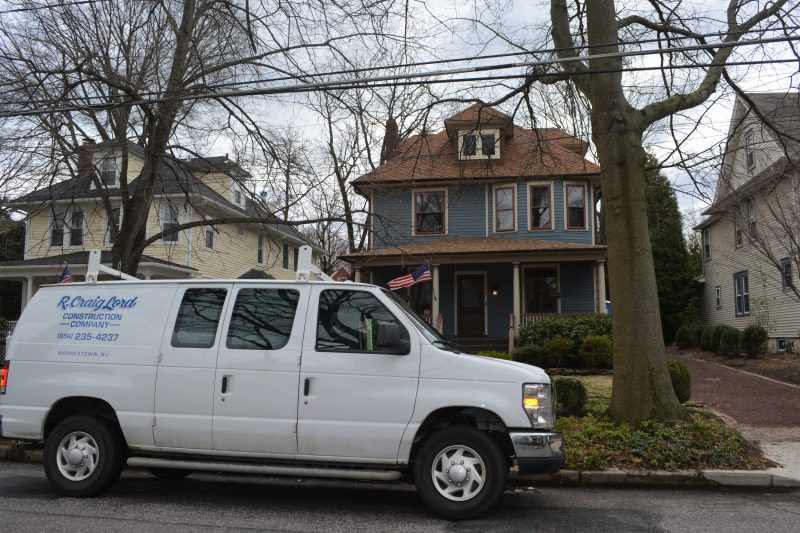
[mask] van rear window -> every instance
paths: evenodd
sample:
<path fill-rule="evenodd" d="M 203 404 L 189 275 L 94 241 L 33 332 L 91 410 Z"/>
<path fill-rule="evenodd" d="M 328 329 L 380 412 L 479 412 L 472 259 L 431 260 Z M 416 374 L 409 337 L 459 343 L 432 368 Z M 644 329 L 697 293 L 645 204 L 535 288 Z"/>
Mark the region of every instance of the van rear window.
<path fill-rule="evenodd" d="M 186 290 L 183 297 L 175 324 L 171 343 L 173 347 L 202 348 L 208 348 L 214 345 L 218 325 L 227 293 L 227 289 L 215 288 L 197 288 Z"/>
<path fill-rule="evenodd" d="M 226 346 L 231 349 L 274 350 L 282 348 L 288 343 L 291 333 L 300 292 L 296 290 L 282 289 L 241 289 L 238 293 L 231 318 L 227 336 Z"/>

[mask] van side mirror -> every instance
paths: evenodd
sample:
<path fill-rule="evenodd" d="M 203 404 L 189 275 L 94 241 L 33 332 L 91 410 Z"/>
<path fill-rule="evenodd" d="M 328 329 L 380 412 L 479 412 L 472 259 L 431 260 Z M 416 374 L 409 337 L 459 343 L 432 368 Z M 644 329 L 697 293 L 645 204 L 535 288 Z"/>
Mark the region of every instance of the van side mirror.
<path fill-rule="evenodd" d="M 410 343 L 408 338 L 402 338 L 401 333 L 401 328 L 399 324 L 390 322 L 379 322 L 377 330 L 377 341 L 379 352 L 401 355 L 406 355 L 409 351 Z"/>

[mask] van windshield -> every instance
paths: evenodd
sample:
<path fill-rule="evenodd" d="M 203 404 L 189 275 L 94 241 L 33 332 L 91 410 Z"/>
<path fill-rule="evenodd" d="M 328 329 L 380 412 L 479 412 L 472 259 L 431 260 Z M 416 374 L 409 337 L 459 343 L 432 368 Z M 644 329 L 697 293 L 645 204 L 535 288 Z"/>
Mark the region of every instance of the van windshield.
<path fill-rule="evenodd" d="M 404 300 L 392 291 L 381 288 L 382 292 L 385 294 L 401 308 L 414 325 L 431 344 L 434 344 L 441 348 L 458 353 L 465 352 L 462 348 L 456 344 L 447 340 L 434 328 L 414 311 L 412 307 Z"/>

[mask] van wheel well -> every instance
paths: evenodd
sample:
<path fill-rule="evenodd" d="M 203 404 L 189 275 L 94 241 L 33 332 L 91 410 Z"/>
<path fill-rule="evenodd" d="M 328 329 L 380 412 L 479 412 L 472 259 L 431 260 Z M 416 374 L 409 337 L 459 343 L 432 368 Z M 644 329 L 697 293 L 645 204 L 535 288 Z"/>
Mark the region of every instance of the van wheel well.
<path fill-rule="evenodd" d="M 89 397 L 70 397 L 59 400 L 53 407 L 45 420 L 44 433 L 45 440 L 56 426 L 68 417 L 81 415 L 86 416 L 91 416 L 105 420 L 122 436 L 121 428 L 116 413 L 109 403 L 101 399 Z"/>
<path fill-rule="evenodd" d="M 443 428 L 454 426 L 468 426 L 485 432 L 496 441 L 506 458 L 507 463 L 510 468 L 515 451 L 510 438 L 508 429 L 500 417 L 491 411 L 484 409 L 472 407 L 449 407 L 436 410 L 429 414 L 420 426 L 415 436 L 412 446 L 410 459 L 412 463 L 422 442 L 431 434 Z"/>

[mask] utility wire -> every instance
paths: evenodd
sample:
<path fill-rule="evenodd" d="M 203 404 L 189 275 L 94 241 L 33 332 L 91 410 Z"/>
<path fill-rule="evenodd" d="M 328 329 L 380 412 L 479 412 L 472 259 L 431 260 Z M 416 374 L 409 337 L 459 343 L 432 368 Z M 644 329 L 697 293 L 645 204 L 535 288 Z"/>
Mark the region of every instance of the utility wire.
<path fill-rule="evenodd" d="M 586 57 L 520 62 L 495 65 L 456 68 L 418 73 L 398 74 L 365 78 L 349 78 L 341 80 L 250 89 L 218 92 L 201 87 L 193 92 L 176 96 L 165 96 L 148 100 L 140 99 L 124 102 L 109 102 L 97 104 L 63 106 L 44 109 L 5 112 L 0 114 L 0 118 L 20 117 L 72 111 L 91 110 L 99 111 L 123 107 L 161 103 L 177 99 L 186 101 L 195 100 L 212 99 L 338 90 L 413 84 L 421 83 L 420 78 L 427 80 L 423 83 L 462 83 L 468 81 L 487 81 L 491 80 L 536 77 L 558 77 L 566 75 L 562 72 L 493 76 L 485 76 L 439 80 L 429 78 L 520 68 L 532 69 L 540 67 L 591 60 L 620 58 L 635 56 L 641 57 L 665 52 L 657 49 L 602 54 Z M 784 36 L 777 38 L 772 38 L 726 43 L 710 43 L 672 48 L 669 52 L 684 51 L 694 51 L 730 47 L 748 46 L 800 40 L 800 36 Z M 654 70 L 698 68 L 726 66 L 712 63 L 628 68 L 603 70 L 589 70 L 581 74 L 588 75 L 613 72 L 628 72 Z M 749 61 L 728 63 L 729 66 L 795 62 L 796 58 L 781 60 Z M 35 102 L 26 102 L 25 105 L 35 105 Z"/>

